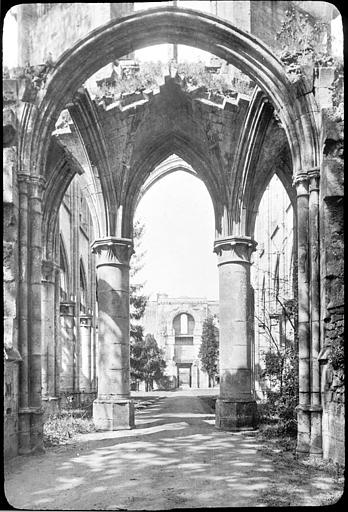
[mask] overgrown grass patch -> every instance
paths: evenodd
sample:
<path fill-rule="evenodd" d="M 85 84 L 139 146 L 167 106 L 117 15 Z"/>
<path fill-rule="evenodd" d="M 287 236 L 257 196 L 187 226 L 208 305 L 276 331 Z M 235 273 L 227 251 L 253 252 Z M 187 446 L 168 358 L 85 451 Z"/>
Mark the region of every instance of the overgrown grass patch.
<path fill-rule="evenodd" d="M 279 425 L 275 423 L 262 424 L 256 434 L 256 438 L 260 441 L 261 446 L 259 450 L 267 457 L 271 459 L 275 470 L 267 487 L 261 491 L 259 499 L 263 506 L 299 506 L 306 505 L 325 506 L 337 503 L 342 496 L 344 484 L 344 468 L 336 463 L 327 460 L 314 458 L 298 458 L 296 451 L 296 444 L 297 440 L 295 435 L 283 435 L 279 433 Z"/>
<path fill-rule="evenodd" d="M 92 419 L 84 410 L 78 409 L 74 411 L 62 411 L 57 414 L 53 414 L 48 417 L 44 424 L 43 433 L 44 446 L 47 447 L 67 444 L 76 434 L 92 432 L 96 430 Z"/>

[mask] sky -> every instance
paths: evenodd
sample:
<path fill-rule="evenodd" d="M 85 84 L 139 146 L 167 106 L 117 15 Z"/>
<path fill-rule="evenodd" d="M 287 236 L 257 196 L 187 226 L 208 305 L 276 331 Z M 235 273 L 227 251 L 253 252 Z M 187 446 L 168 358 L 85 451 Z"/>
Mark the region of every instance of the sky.
<path fill-rule="evenodd" d="M 142 239 L 142 249 L 146 251 L 144 258 L 144 267 L 138 274 L 136 279 L 140 282 L 146 281 L 144 292 L 154 299 L 157 293 L 166 293 L 171 296 L 205 297 L 209 299 L 218 299 L 218 280 L 217 257 L 213 252 L 215 230 L 213 206 L 208 191 L 201 180 L 183 171 L 177 171 L 163 178 L 154 184 L 145 194 L 139 203 L 135 216 L 144 223 L 145 229 Z"/>

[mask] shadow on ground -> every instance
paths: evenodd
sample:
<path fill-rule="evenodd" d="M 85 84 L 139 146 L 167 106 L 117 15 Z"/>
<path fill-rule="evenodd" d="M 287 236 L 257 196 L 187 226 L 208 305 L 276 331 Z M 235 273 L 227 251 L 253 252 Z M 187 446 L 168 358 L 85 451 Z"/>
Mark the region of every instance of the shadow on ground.
<path fill-rule="evenodd" d="M 262 505 L 262 494 L 273 482 L 275 470 L 272 461 L 261 453 L 255 437 L 244 433 L 232 433 L 217 431 L 214 427 L 214 417 L 209 404 L 196 397 L 189 396 L 158 397 L 145 409 L 137 409 L 135 430 L 93 433 L 80 435 L 74 446 L 48 451 L 45 455 L 26 459 L 21 466 L 14 467 L 6 479 L 6 494 L 10 503 L 17 508 L 37 509 L 90 510 L 161 510 L 175 508 L 228 507 Z M 297 498 L 304 503 L 311 485 L 308 480 L 308 485 L 299 490 Z M 314 484 L 311 492 L 318 493 L 318 488 Z M 284 471 L 284 478 L 291 476 Z"/>

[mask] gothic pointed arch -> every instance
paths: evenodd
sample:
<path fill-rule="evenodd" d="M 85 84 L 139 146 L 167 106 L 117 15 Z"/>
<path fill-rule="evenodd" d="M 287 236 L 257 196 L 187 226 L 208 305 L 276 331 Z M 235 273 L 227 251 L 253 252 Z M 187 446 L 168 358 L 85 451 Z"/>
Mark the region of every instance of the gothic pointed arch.
<path fill-rule="evenodd" d="M 290 82 L 281 64 L 274 56 L 272 51 L 255 37 L 214 16 L 191 10 L 174 7 L 162 7 L 151 10 L 142 11 L 120 19 L 114 20 L 95 30 L 62 55 L 55 64 L 47 79 L 45 88 L 40 91 L 36 100 L 38 114 L 34 119 L 29 151 L 30 162 L 37 163 L 32 167 L 36 174 L 43 174 L 49 141 L 55 120 L 75 92 L 87 78 L 105 64 L 137 49 L 151 44 L 170 43 L 179 43 L 198 47 L 214 54 L 234 65 L 253 79 L 270 100 L 285 130 L 291 153 L 293 173 L 298 173 L 320 165 L 320 157 L 319 132 L 320 128 L 319 113 L 312 93 L 308 91 L 307 85 L 304 79 L 300 79 L 294 83 Z"/>

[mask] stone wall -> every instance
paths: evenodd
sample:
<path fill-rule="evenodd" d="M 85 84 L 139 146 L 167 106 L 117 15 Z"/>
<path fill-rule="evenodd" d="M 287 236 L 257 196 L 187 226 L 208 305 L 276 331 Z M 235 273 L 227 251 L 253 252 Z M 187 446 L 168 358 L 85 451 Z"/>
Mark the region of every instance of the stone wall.
<path fill-rule="evenodd" d="M 74 397 L 74 404 L 78 405 L 92 400 L 96 394 L 96 317 L 95 262 L 90 246 L 94 239 L 91 215 L 81 189 L 78 177 L 76 177 L 68 188 L 60 208 L 59 217 L 60 236 L 64 244 L 64 251 L 66 255 L 68 268 L 68 275 L 67 302 L 61 300 L 60 317 L 60 343 L 62 347 L 60 377 L 60 392 L 63 406 L 67 396 Z M 80 280 L 81 264 L 85 278 L 86 292 L 83 301 Z M 84 303 L 84 308 L 80 306 Z"/>
<path fill-rule="evenodd" d="M 16 147 L 11 145 L 15 134 L 15 126 L 10 120 L 12 112 L 9 105 L 13 102 L 9 99 L 11 94 L 7 96 L 5 91 L 4 103 L 5 107 L 4 116 L 4 143 L 3 164 L 3 289 L 4 311 L 4 351 L 5 355 L 4 364 L 4 456 L 9 457 L 17 454 L 18 409 L 19 405 L 18 396 L 18 375 L 21 358 L 18 348 L 18 321 L 17 310 L 18 278 L 18 189 L 16 175 L 17 166 L 16 161 L 17 154 Z M 14 134 L 10 134 L 12 128 Z M 8 90 L 9 94 L 12 88 Z M 5 109 L 8 104 L 8 110 Z"/>
<path fill-rule="evenodd" d="M 132 3 L 51 3 L 49 9 L 40 10 L 39 4 L 23 4 L 19 6 L 18 22 L 20 27 L 19 34 L 19 65 L 24 67 L 28 61 L 32 65 L 45 63 L 50 53 L 54 62 L 66 50 L 70 48 L 82 37 L 95 28 L 114 18 L 123 16 L 132 11 Z"/>
<path fill-rule="evenodd" d="M 336 350 L 343 346 L 344 340 L 344 306 L 332 307 L 327 309 L 329 314 L 325 319 L 325 332 L 326 346 L 329 347 L 329 361 L 325 360 L 322 370 L 322 397 L 323 415 L 322 419 L 323 439 L 323 456 L 343 464 L 345 463 L 345 387 L 343 369 L 339 369 L 336 365 L 331 363 L 332 354 L 334 345 Z"/>
<path fill-rule="evenodd" d="M 326 135 L 322 167 L 320 195 L 321 203 L 321 256 L 320 260 L 321 270 L 321 307 L 322 325 L 321 344 L 322 348 L 320 356 L 321 368 L 321 380 L 323 415 L 323 456 L 344 464 L 345 422 L 345 396 L 343 358 L 344 334 L 344 207 L 343 127 L 342 88 L 337 86 L 340 81 L 332 70 L 325 68 L 325 85 L 329 90 L 326 94 L 325 87 L 318 88 L 319 97 L 323 99 L 325 107 L 331 103 L 331 108 L 325 108 L 323 112 L 323 119 Z"/>
<path fill-rule="evenodd" d="M 191 387 L 195 388 L 199 387 L 204 388 L 208 387 L 209 383 L 207 374 L 201 369 L 198 354 L 201 343 L 202 327 L 205 319 L 209 313 L 218 319 L 219 309 L 218 301 L 209 301 L 205 299 L 180 297 L 178 298 L 169 297 L 164 294 L 159 294 L 156 301 L 149 301 L 146 308 L 143 320 L 144 330 L 145 335 L 149 333 L 153 334 L 160 348 L 164 350 L 166 363 L 167 363 L 166 374 L 171 380 L 173 387 L 176 387 L 177 369 L 177 363 L 192 363 L 192 378 Z M 173 319 L 182 313 L 187 313 L 193 317 L 195 323 L 193 333 L 193 344 L 189 345 L 175 346 L 175 333 L 173 325 Z"/>

